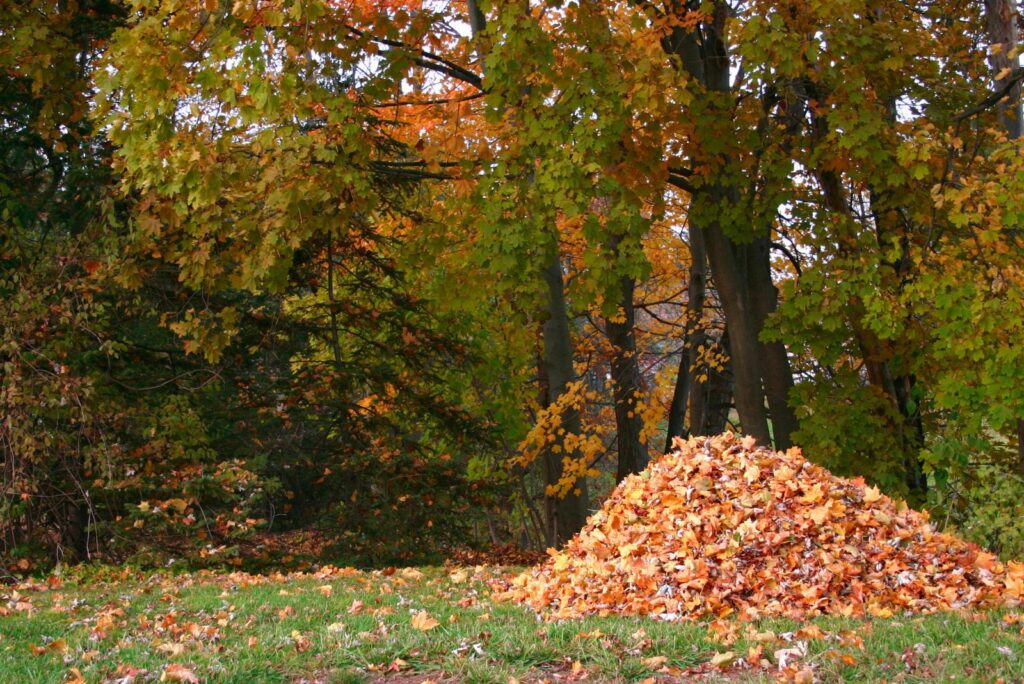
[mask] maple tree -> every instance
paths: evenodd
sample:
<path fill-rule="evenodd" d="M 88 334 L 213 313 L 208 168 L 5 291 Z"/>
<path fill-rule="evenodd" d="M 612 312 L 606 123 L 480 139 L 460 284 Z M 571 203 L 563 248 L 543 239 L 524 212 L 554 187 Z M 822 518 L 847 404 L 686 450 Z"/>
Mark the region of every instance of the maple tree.
<path fill-rule="evenodd" d="M 996 510 L 1024 488 L 1024 367 L 1017 342 L 1024 326 L 1020 226 L 1020 68 L 1014 3 L 761 1 L 467 2 L 320 0 L 87 2 L 71 7 L 39 0 L 3 9 L 3 212 L 4 508 L 5 549 L 46 538 L 50 553 L 112 536 L 134 542 L 157 527 L 171 537 L 204 526 L 199 549 L 229 549 L 237 535 L 259 526 L 328 527 L 350 557 L 374 564 L 438 551 L 460 539 L 559 547 L 582 528 L 593 504 L 680 437 L 738 431 L 783 451 L 793 444 L 838 474 L 857 475 L 936 513 L 1001 554 L 1020 552 L 1021 516 Z"/>

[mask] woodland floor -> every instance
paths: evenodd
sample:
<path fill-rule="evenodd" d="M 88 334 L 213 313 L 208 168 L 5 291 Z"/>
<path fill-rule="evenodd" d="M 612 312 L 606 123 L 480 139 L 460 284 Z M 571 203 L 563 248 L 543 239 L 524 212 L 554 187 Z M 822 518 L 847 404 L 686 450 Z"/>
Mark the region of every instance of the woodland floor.
<path fill-rule="evenodd" d="M 516 569 L 481 566 L 372 571 L 336 570 L 280 575 L 205 572 L 181 574 L 92 567 L 54 579 L 0 588 L 0 682 L 326 682 L 422 682 L 651 681 L 773 681 L 780 676 L 778 659 L 789 660 L 788 677 L 800 681 L 1024 681 L 1024 612 L 1012 611 L 866 619 L 821 618 L 805 623 L 783 620 L 668 623 L 640 618 L 610 617 L 546 623 L 524 608 L 493 600 L 493 588 Z M 748 666 L 750 650 L 763 653 L 759 669 Z"/>

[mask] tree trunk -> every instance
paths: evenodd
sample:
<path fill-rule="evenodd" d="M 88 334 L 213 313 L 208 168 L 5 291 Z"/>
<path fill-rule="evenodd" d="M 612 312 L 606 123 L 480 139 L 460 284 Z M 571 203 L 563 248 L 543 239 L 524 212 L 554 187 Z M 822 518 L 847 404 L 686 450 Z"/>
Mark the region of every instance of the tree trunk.
<path fill-rule="evenodd" d="M 755 438 L 762 445 L 771 445 L 764 399 L 758 334 L 748 300 L 748 284 L 746 268 L 746 252 L 750 245 L 737 245 L 729 240 L 720 226 L 714 225 L 704 231 L 712 276 L 723 308 L 728 329 L 729 353 L 733 368 L 734 384 L 734 398 L 742 430 L 746 434 Z"/>
<path fill-rule="evenodd" d="M 762 378 L 760 329 L 751 309 L 751 281 L 748 272 L 748 245 L 735 243 L 726 233 L 726 227 L 718 217 L 730 210 L 743 211 L 740 193 L 736 186 L 713 183 L 701 187 L 696 204 L 703 204 L 704 211 L 691 211 L 690 219 L 691 227 L 703 230 L 711 272 L 724 310 L 729 333 L 729 349 L 735 379 L 735 402 L 743 431 L 765 445 L 771 444 Z M 700 81 L 711 93 L 726 93 L 730 91 L 730 59 L 724 37 L 725 23 L 730 11 L 725 2 L 716 1 L 712 16 L 700 32 L 676 27 L 662 41 L 663 51 L 679 60 L 678 65 L 692 77 Z"/>
<path fill-rule="evenodd" d="M 716 435 L 725 431 L 732 406 L 735 387 L 732 361 L 731 358 L 721 370 L 709 368 L 704 401 L 705 406 L 704 415 L 704 421 L 701 427 L 700 434 L 705 435 Z M 728 348 L 730 344 L 730 332 L 727 328 L 723 333 L 721 340 L 721 346 Z"/>
<path fill-rule="evenodd" d="M 1013 70 L 1019 67 L 1018 59 L 1009 55 L 1018 43 L 1017 14 L 1014 0 L 984 0 L 986 27 L 990 45 L 989 54 L 989 62 L 992 73 L 995 90 L 999 90 L 1005 87 Z M 1022 126 L 1021 87 L 1019 82 L 1012 86 L 1008 95 L 997 104 L 997 114 L 1010 139 L 1017 139 L 1021 136 Z"/>
<path fill-rule="evenodd" d="M 798 427 L 797 416 L 789 404 L 790 392 L 793 386 L 793 377 L 786 346 L 781 342 L 764 343 L 759 341 L 764 388 L 770 412 L 772 432 L 776 449 L 785 450 L 792 446 L 792 434 Z M 766 236 L 748 246 L 748 273 L 750 280 L 751 309 L 759 337 L 765 326 L 770 315 L 776 310 L 778 302 L 778 291 L 772 280 L 770 257 L 770 237 Z"/>
<path fill-rule="evenodd" d="M 1017 58 L 1008 56 L 1018 43 L 1017 9 L 1014 0 L 984 0 L 986 25 L 990 45 L 989 58 L 990 67 L 992 71 L 995 91 L 1005 87 L 1010 72 L 1020 66 Z M 1022 111 L 1021 84 L 1017 82 L 1010 90 L 1007 96 L 998 103 L 997 110 L 1000 122 L 1012 141 L 1021 137 L 1024 121 Z M 1024 418 L 1017 418 L 1016 425 L 1018 444 L 1018 458 L 1017 469 L 1024 477 Z M 1000 45 L 1001 49 L 995 50 L 995 45 Z"/>
<path fill-rule="evenodd" d="M 560 255 L 556 251 L 550 263 L 542 270 L 548 293 L 548 317 L 543 326 L 544 350 L 544 368 L 548 382 L 550 404 L 555 405 L 576 379 Z M 588 509 L 587 483 L 584 477 L 579 481 L 576 489 L 554 503 L 554 538 L 556 545 L 560 546 L 582 528 L 586 520 Z M 567 434 L 581 434 L 581 423 L 578 411 L 570 406 L 561 417 L 561 423 Z M 562 456 L 553 454 L 548 470 L 548 483 L 557 482 L 563 471 L 563 459 L 578 457 L 576 453 L 566 453 Z"/>
<path fill-rule="evenodd" d="M 616 482 L 620 481 L 630 474 L 642 471 L 648 464 L 648 454 L 646 446 L 641 437 L 643 422 L 637 408 L 643 389 L 643 381 L 638 361 L 635 337 L 634 282 L 633 277 L 623 276 L 619 279 L 621 312 L 613 319 L 606 319 L 606 332 L 612 347 L 611 367 L 617 434 L 618 456 Z"/>
<path fill-rule="evenodd" d="M 1024 478 L 1024 419 L 1018 419 L 1016 423 L 1018 444 L 1018 461 L 1017 466 L 1019 474 Z"/>
<path fill-rule="evenodd" d="M 547 292 L 547 319 L 543 325 L 543 374 L 547 381 L 549 406 L 556 404 L 575 380 L 574 359 L 564 287 L 561 260 L 556 240 L 549 262 L 541 269 Z M 564 498 L 555 500 L 545 495 L 549 542 L 559 547 L 584 526 L 588 512 L 588 494 L 585 476 L 578 482 L 578 486 Z M 575 453 L 555 454 L 548 451 L 545 455 L 545 482 L 550 485 L 559 481 L 563 472 L 563 460 L 579 456 Z M 468 0 L 467 5 L 473 39 L 478 41 L 487 24 L 486 18 L 477 0 Z M 575 409 L 569 408 L 561 417 L 561 423 L 567 434 L 581 434 L 580 416 Z M 478 57 L 485 58 L 484 49 L 478 45 Z M 524 92 L 530 87 L 524 84 Z"/>
<path fill-rule="evenodd" d="M 685 345 L 682 351 L 671 405 L 669 410 L 665 452 L 671 451 L 673 438 L 686 436 L 688 432 L 697 433 L 703 419 L 703 385 L 694 369 L 700 347 L 704 345 L 706 338 L 702 323 L 704 300 L 706 292 L 706 252 L 702 232 L 698 230 L 689 230 L 690 258 L 687 311 L 685 326 Z M 690 407 L 690 422 L 688 431 L 685 423 L 688 403 Z"/>

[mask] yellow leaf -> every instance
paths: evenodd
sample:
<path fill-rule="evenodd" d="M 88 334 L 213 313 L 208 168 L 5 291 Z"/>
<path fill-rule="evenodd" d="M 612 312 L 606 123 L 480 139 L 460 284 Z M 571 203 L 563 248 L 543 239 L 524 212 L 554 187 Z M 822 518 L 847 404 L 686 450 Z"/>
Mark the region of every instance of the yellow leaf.
<path fill-rule="evenodd" d="M 879 489 L 875 487 L 866 487 L 864 493 L 864 501 L 867 503 L 872 503 L 877 501 L 882 497 L 881 493 Z"/>
<path fill-rule="evenodd" d="M 178 498 L 172 498 L 174 499 L 169 499 L 164 502 L 166 506 L 173 509 L 180 514 L 184 513 L 188 505 L 186 501 L 182 499 Z"/>
<path fill-rule="evenodd" d="M 711 662 L 712 666 L 719 667 L 726 667 L 735 661 L 736 655 L 734 651 L 727 651 L 725 652 L 717 653 L 712 657 Z"/>
<path fill-rule="evenodd" d="M 667 663 L 668 659 L 666 656 L 660 655 L 646 658 L 642 661 L 646 668 L 653 670 L 657 670 L 662 667 Z"/>
<path fill-rule="evenodd" d="M 428 631 L 438 626 L 439 622 L 433 618 L 425 611 L 420 611 L 415 613 L 412 619 L 411 624 L 413 628 L 422 631 Z"/>

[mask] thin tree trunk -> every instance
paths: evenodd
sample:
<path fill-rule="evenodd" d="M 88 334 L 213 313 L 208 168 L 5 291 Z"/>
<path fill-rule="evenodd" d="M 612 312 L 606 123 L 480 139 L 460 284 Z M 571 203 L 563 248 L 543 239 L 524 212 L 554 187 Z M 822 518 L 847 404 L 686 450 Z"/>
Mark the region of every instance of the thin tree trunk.
<path fill-rule="evenodd" d="M 575 380 L 574 357 L 569 328 L 568 310 L 565 298 L 561 260 L 556 241 L 548 263 L 541 270 L 547 293 L 547 319 L 543 325 L 543 374 L 547 379 L 548 405 L 555 405 Z M 563 498 L 554 500 L 545 494 L 545 511 L 548 515 L 548 540 L 553 546 L 560 546 L 582 528 L 586 521 L 589 504 L 586 477 L 579 479 L 576 487 Z M 563 459 L 578 457 L 577 453 L 554 454 L 549 451 L 545 453 L 545 481 L 549 484 L 558 483 L 563 472 Z M 477 0 L 468 0 L 467 6 L 473 38 L 479 42 L 480 34 L 486 30 L 486 18 Z M 581 434 L 581 423 L 578 411 L 569 407 L 560 418 L 566 434 Z M 485 58 L 484 49 L 478 45 L 478 57 Z M 530 86 L 523 85 L 524 92 Z"/>
<path fill-rule="evenodd" d="M 326 290 L 327 294 L 330 325 L 331 345 L 333 356 L 335 371 L 340 371 L 341 365 L 341 354 L 334 285 L 333 236 L 328 236 L 326 252 L 327 270 L 327 286 Z"/>
<path fill-rule="evenodd" d="M 700 434 L 707 435 L 716 435 L 725 431 L 729 416 L 733 403 L 735 387 L 732 360 L 730 359 L 721 370 L 714 368 L 709 368 L 705 403 L 704 420 Z M 728 328 L 723 332 L 721 343 L 724 348 L 729 346 L 730 331 Z"/>
<path fill-rule="evenodd" d="M 1018 461 L 1017 466 L 1019 474 L 1024 478 L 1024 419 L 1018 419 L 1016 423 L 1018 444 Z"/>
<path fill-rule="evenodd" d="M 676 437 L 686 438 L 689 432 L 685 424 L 686 414 L 692 376 L 690 369 L 693 352 L 690 346 L 690 336 L 686 335 L 685 347 L 681 350 L 676 379 L 674 386 L 673 396 L 668 411 L 668 422 L 666 434 L 665 454 L 673 450 L 673 442 Z"/>
<path fill-rule="evenodd" d="M 544 367 L 548 382 L 550 404 L 555 405 L 576 380 L 567 306 L 564 291 L 564 284 L 560 257 L 556 251 L 554 257 L 543 270 L 543 276 L 548 292 L 548 317 L 543 326 L 544 350 Z M 575 489 L 554 503 L 554 541 L 559 547 L 585 525 L 588 509 L 588 492 L 585 478 L 581 478 Z M 561 417 L 561 424 L 567 434 L 581 434 L 581 422 L 578 410 L 572 407 L 567 407 Z M 548 475 L 548 483 L 561 479 L 563 459 L 579 457 L 576 453 L 564 452 L 565 456 L 552 454 Z"/>
<path fill-rule="evenodd" d="M 619 281 L 622 313 L 613 319 L 606 319 L 606 332 L 612 347 L 611 365 L 617 434 L 618 458 L 616 480 L 620 481 L 630 474 L 642 471 L 648 464 L 648 454 L 646 446 L 641 437 L 643 424 L 637 405 L 643 390 L 643 381 L 638 361 L 635 337 L 634 279 L 624 275 Z"/>
<path fill-rule="evenodd" d="M 690 262 L 686 321 L 685 345 L 682 351 L 673 396 L 668 415 L 668 425 L 665 452 L 671 451 L 673 439 L 699 431 L 703 415 L 703 385 L 694 369 L 698 353 L 706 338 L 702 323 L 704 300 L 706 292 L 706 253 L 702 231 L 692 228 L 689 232 Z M 688 431 L 685 423 L 688 403 L 690 407 L 690 422 Z"/>

